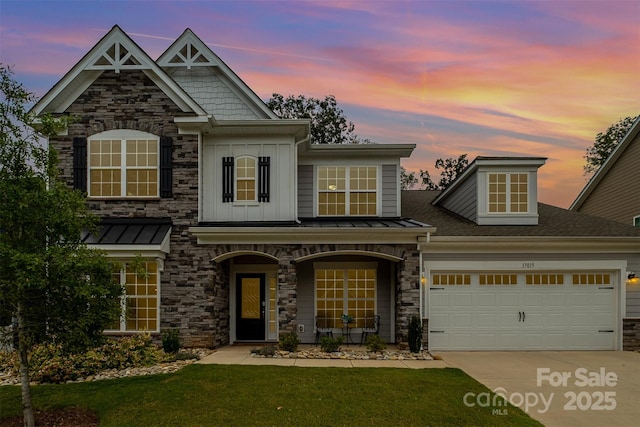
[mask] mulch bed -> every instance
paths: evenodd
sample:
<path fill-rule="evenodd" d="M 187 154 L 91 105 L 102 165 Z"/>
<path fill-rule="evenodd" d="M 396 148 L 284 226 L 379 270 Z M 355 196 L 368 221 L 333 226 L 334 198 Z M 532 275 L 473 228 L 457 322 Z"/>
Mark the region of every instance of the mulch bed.
<path fill-rule="evenodd" d="M 35 420 L 37 427 L 95 427 L 99 426 L 99 417 L 92 411 L 80 408 L 58 408 L 60 409 L 38 410 L 34 411 Z M 1 427 L 23 427 L 23 415 L 0 420 Z"/>

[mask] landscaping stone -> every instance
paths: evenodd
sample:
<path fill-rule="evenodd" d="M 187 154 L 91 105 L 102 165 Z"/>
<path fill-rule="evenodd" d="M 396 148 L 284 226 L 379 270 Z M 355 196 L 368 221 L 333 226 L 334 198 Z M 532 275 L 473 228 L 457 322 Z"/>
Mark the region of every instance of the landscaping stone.
<path fill-rule="evenodd" d="M 386 350 L 379 353 L 370 352 L 365 349 L 345 349 L 337 352 L 329 353 L 324 352 L 319 348 L 310 348 L 294 352 L 290 352 L 277 350 L 273 356 L 267 356 L 251 353 L 251 357 L 265 358 L 310 359 L 335 359 L 358 360 L 433 360 L 432 356 L 426 351 L 416 353 L 412 353 L 407 350 Z"/>

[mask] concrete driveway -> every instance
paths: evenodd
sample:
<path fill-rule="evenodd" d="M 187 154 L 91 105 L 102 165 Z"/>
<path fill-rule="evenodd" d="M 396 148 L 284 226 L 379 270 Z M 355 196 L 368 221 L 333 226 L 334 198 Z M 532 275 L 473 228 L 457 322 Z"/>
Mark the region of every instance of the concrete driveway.
<path fill-rule="evenodd" d="M 556 426 L 640 426 L 640 353 L 617 351 L 532 351 L 528 352 L 439 352 L 445 362 L 453 367 L 459 368 L 495 392 L 505 395 L 511 403 L 526 411 L 530 416 L 549 427 Z M 465 404 L 485 407 L 497 416 L 505 416 L 503 407 L 495 406 L 484 397 L 468 394 L 460 397 L 465 399 Z"/>

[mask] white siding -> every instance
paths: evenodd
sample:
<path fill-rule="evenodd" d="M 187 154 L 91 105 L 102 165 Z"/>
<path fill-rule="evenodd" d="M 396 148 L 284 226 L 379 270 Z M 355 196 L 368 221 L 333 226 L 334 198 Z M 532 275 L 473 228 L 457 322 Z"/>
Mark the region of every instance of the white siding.
<path fill-rule="evenodd" d="M 294 207 L 294 147 L 292 138 L 282 137 L 258 137 L 254 138 L 233 138 L 204 140 L 203 149 L 203 159 L 202 163 L 203 187 L 201 192 L 202 202 L 202 221 L 290 221 L 295 220 Z M 222 158 L 227 156 L 238 157 L 247 155 L 256 157 L 263 156 L 269 156 L 271 160 L 270 171 L 270 202 L 251 202 L 247 203 L 235 202 L 222 203 Z"/>

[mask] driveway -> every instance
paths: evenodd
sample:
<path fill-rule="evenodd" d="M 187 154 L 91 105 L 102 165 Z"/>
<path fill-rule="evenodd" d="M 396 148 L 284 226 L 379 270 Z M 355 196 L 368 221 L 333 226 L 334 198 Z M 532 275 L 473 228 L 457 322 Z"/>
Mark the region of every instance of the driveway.
<path fill-rule="evenodd" d="M 556 426 L 625 426 L 640 425 L 640 353 L 616 351 L 533 351 L 529 352 L 439 352 L 444 361 L 453 367 L 459 368 L 492 390 L 505 395 L 511 403 L 526 411 L 530 416 L 549 427 Z M 481 396 L 468 394 L 460 398 L 465 399 L 465 404 L 485 407 L 497 416 L 505 416 L 504 407 L 494 406 Z"/>

